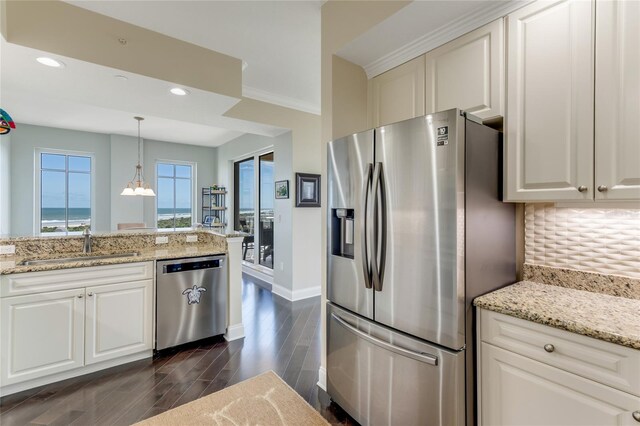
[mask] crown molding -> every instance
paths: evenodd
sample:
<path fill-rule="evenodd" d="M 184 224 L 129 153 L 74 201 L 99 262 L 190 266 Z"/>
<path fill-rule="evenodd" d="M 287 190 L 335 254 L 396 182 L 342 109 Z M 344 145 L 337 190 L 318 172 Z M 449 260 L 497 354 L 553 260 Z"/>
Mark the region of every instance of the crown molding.
<path fill-rule="evenodd" d="M 464 15 L 442 27 L 438 28 L 376 60 L 363 67 L 369 79 L 381 74 L 461 36 L 508 14 L 532 2 L 534 0 L 511 0 L 496 2 L 492 5 Z"/>
<path fill-rule="evenodd" d="M 249 98 L 297 110 L 317 115 L 321 113 L 320 107 L 312 103 L 302 101 L 298 99 L 276 94 L 260 89 L 244 85 L 242 87 L 242 93 L 243 97 Z"/>

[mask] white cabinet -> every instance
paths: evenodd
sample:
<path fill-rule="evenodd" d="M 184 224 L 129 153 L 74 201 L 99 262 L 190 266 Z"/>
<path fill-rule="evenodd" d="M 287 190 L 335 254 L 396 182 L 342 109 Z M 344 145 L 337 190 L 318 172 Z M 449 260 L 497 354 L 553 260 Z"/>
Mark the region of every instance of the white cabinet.
<path fill-rule="evenodd" d="M 1 300 L 1 316 L 0 335 L 2 364 L 0 368 L 0 382 L 4 386 L 51 374 L 67 371 L 83 366 L 84 357 L 84 289 L 67 290 L 6 298 Z"/>
<path fill-rule="evenodd" d="M 425 70 L 424 55 L 423 55 L 371 79 L 370 86 L 372 128 L 420 116 L 425 114 Z"/>
<path fill-rule="evenodd" d="M 506 198 L 510 201 L 554 200 L 592 200 L 594 192 L 593 183 L 594 48 L 594 15 L 592 2 L 579 0 L 537 1 L 514 12 L 506 18 L 507 34 L 507 91 L 505 185 Z"/>
<path fill-rule="evenodd" d="M 640 398 L 614 389 L 488 344 L 482 342 L 482 414 L 481 423 L 485 425 L 511 425 L 582 426 L 586 425 L 615 426 L 636 423 L 632 415 L 633 411 L 640 409 Z"/>
<path fill-rule="evenodd" d="M 482 119 L 486 119 L 504 115 L 503 107 L 504 85 L 504 21 L 500 19 L 462 36 L 426 54 L 426 114 L 453 108 L 459 108 L 471 113 Z"/>
<path fill-rule="evenodd" d="M 640 2 L 635 0 L 620 0 L 618 1 L 596 1 L 596 48 L 595 113 L 595 187 L 600 189 L 595 192 L 595 200 L 604 199 L 617 200 L 640 199 Z"/>
<path fill-rule="evenodd" d="M 480 310 L 478 317 L 478 388 L 479 424 L 492 426 L 505 425 L 635 425 L 634 412 L 640 413 L 640 351 L 486 310 Z"/>
<path fill-rule="evenodd" d="M 86 288 L 86 331 L 85 364 L 90 364 L 152 349 L 151 325 L 152 321 L 152 280 L 147 280 L 127 283 Z"/>
<path fill-rule="evenodd" d="M 0 392 L 5 395 L 48 383 L 150 356 L 153 346 L 153 262 L 136 263 L 6 275 L 0 277 Z M 42 291 L 51 287 L 58 291 Z"/>
<path fill-rule="evenodd" d="M 507 201 L 640 200 L 640 49 L 640 2 L 633 0 L 588 1 L 578 0 L 563 0 L 553 2 L 537 1 L 507 16 L 507 90 L 505 192 Z"/>

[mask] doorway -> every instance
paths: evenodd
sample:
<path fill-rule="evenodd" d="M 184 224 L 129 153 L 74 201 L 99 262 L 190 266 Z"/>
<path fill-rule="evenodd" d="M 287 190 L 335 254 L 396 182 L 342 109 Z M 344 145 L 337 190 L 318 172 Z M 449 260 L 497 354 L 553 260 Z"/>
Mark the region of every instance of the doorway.
<path fill-rule="evenodd" d="M 254 155 L 234 162 L 234 229 L 246 233 L 242 246 L 243 264 L 269 273 L 273 270 L 274 260 L 274 202 L 275 198 L 274 187 L 274 153 L 270 151 Z"/>

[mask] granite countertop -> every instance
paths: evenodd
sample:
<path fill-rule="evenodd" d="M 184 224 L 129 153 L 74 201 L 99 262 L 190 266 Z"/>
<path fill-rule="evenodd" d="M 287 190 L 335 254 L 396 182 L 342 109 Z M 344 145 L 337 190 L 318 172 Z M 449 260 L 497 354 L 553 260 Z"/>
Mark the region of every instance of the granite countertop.
<path fill-rule="evenodd" d="M 640 350 L 640 300 L 534 282 L 522 281 L 479 297 L 474 300 L 474 306 L 568 331 Z"/>
<path fill-rule="evenodd" d="M 194 244 L 187 246 L 148 249 L 142 250 L 131 250 L 120 253 L 135 252 L 140 254 L 139 256 L 104 259 L 90 259 L 90 256 L 117 254 L 119 252 L 105 252 L 95 251 L 90 254 L 74 253 L 62 253 L 57 255 L 24 257 L 11 256 L 0 258 L 0 275 L 19 273 L 45 271 L 94 266 L 140 262 L 178 258 L 195 257 L 211 255 L 224 254 L 224 251 L 213 245 Z M 83 257 L 87 255 L 87 260 L 81 260 L 74 262 L 54 263 L 35 265 L 20 265 L 21 262 L 35 258 L 39 259 L 77 257 Z"/>

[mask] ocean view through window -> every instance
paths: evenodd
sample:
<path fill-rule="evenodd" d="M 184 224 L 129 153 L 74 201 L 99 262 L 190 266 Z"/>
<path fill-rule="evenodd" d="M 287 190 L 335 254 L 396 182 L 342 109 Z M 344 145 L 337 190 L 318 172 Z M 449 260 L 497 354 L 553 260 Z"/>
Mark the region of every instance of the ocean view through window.
<path fill-rule="evenodd" d="M 189 228 L 193 226 L 193 169 L 192 165 L 184 164 L 176 164 L 163 162 L 159 162 L 156 167 L 157 183 L 157 228 L 168 229 L 174 229 Z"/>
<path fill-rule="evenodd" d="M 86 229 L 91 229 L 91 220 L 92 216 L 91 201 L 92 159 L 88 156 L 43 152 L 39 154 L 40 166 L 40 233 L 48 235 L 69 234 L 80 233 Z"/>

